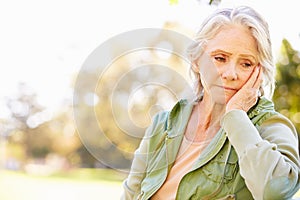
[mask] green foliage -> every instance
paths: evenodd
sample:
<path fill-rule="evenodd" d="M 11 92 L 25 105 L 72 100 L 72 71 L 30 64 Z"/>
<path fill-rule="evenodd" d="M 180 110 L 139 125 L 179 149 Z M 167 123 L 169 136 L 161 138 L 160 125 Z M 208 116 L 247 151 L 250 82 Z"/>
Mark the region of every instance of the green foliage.
<path fill-rule="evenodd" d="M 213 5 L 213 4 L 217 5 L 222 1 L 220 0 L 210 0 L 209 3 L 209 5 Z"/>
<path fill-rule="evenodd" d="M 277 74 L 276 78 L 277 82 L 276 88 L 273 99 L 277 110 L 292 120 L 296 127 L 298 132 L 300 131 L 300 71 L 300 55 L 298 51 L 294 50 L 289 42 L 285 38 L 282 42 L 281 51 L 280 57 L 276 65 L 277 69 Z"/>
<path fill-rule="evenodd" d="M 209 5 L 218 5 L 221 1 L 222 0 L 209 0 Z M 169 0 L 170 5 L 178 4 L 178 0 Z M 199 1 L 201 0 L 197 0 Z"/>
<path fill-rule="evenodd" d="M 178 0 L 169 0 L 170 5 L 177 4 L 178 4 Z"/>

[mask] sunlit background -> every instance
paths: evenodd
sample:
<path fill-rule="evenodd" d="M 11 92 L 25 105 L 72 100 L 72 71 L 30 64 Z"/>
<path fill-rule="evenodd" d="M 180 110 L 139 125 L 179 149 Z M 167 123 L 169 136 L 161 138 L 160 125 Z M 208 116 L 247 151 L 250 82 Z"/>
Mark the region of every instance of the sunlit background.
<path fill-rule="evenodd" d="M 299 103 L 300 89 L 300 28 L 297 22 L 300 16 L 297 0 L 289 0 L 272 2 L 255 0 L 251 1 L 222 0 L 216 4 L 209 5 L 209 1 L 203 0 L 147 0 L 139 0 L 123 1 L 119 0 L 101 1 L 92 0 L 82 1 L 55 0 L 51 1 L 43 1 L 31 0 L 27 1 L 13 0 L 0 2 L 0 20 L 1 24 L 0 39 L 0 162 L 1 170 L 0 177 L 0 200 L 42 199 L 118 199 L 121 192 L 121 182 L 126 177 L 126 173 L 113 169 L 92 156 L 82 143 L 74 122 L 73 109 L 73 93 L 77 75 L 88 56 L 101 44 L 116 35 L 136 29 L 145 28 L 163 28 L 177 31 L 191 37 L 208 13 L 217 8 L 244 4 L 252 6 L 264 15 L 269 23 L 278 72 L 277 76 L 278 88 L 275 93 L 274 101 L 279 111 L 291 119 L 300 131 L 300 107 Z M 120 128 L 113 124 L 115 119 L 108 108 L 109 100 L 102 91 L 110 91 L 109 80 L 118 80 L 107 78 L 104 89 L 99 86 L 95 92 L 87 94 L 87 105 L 95 106 L 96 114 L 107 114 L 104 128 L 110 133 L 109 138 L 120 148 L 132 153 L 137 146 L 140 140 L 129 141 L 116 135 Z M 186 75 L 182 63 L 178 67 L 178 58 L 162 54 L 158 55 L 148 50 L 142 56 L 138 54 L 121 58 L 114 63 L 117 70 L 106 77 L 118 77 L 127 72 L 132 64 L 155 61 L 170 66 L 184 76 Z M 141 95 L 137 92 L 133 97 L 136 106 L 135 110 L 129 105 L 132 120 L 141 128 L 145 128 L 150 122 L 150 115 L 163 108 L 167 108 L 167 104 L 157 98 L 148 98 L 146 102 L 141 100 Z M 122 163 L 130 164 L 131 155 L 116 155 L 112 149 L 105 155 Z M 162 90 L 145 88 L 148 94 L 157 93 L 164 95 Z M 89 74 L 84 84 L 97 77 Z M 81 116 L 83 122 L 89 120 L 89 114 Z M 133 85 L 129 84 L 125 86 L 127 92 Z M 104 147 L 109 151 L 110 145 L 102 143 Z M 170 100 L 175 101 L 172 95 L 166 94 Z M 122 44 L 115 44 L 115 48 L 122 48 Z M 85 126 L 91 129 L 98 124 Z M 137 73 L 133 80 L 142 76 Z M 154 42 L 164 42 L 157 38 Z M 118 112 L 122 111 L 122 103 Z M 171 83 L 175 80 L 167 80 Z M 90 102 L 91 97 L 94 101 Z"/>

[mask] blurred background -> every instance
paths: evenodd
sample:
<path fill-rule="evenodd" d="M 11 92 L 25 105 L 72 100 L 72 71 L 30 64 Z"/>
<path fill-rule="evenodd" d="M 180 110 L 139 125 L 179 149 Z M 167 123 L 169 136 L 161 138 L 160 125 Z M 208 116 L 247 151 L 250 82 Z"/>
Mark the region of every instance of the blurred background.
<path fill-rule="evenodd" d="M 296 0 L 277 1 L 272 3 L 255 0 L 250 1 L 222 0 L 209 1 L 203 0 L 135 0 L 125 1 L 115 0 L 102 2 L 90 0 L 84 1 L 55 0 L 50 2 L 31 0 L 27 1 L 13 0 L 0 2 L 0 18 L 1 24 L 0 51 L 1 55 L 0 64 L 0 194 L 0 200 L 47 199 L 119 199 L 121 192 L 121 183 L 127 175 L 133 152 L 137 148 L 144 131 L 151 121 L 151 116 L 159 110 L 171 108 L 185 90 L 178 80 L 166 75 L 162 80 L 166 85 L 172 85 L 173 93 L 161 86 L 153 84 L 132 91 L 136 84 L 142 84 L 150 73 L 146 71 L 131 73 L 135 67 L 153 63 L 170 67 L 188 82 L 188 66 L 185 60 L 173 54 L 152 50 L 140 51 L 121 56 L 112 63 L 100 80 L 97 74 L 80 71 L 84 62 L 97 47 L 118 34 L 140 28 L 154 28 L 172 30 L 189 37 L 193 35 L 207 14 L 218 8 L 245 4 L 252 6 L 264 15 L 269 23 L 277 69 L 277 87 L 273 98 L 277 110 L 292 120 L 299 132 L 300 126 L 300 28 L 297 24 L 300 14 Z M 98 138 L 90 138 L 90 148 L 84 143 L 74 118 L 74 109 L 77 105 L 73 95 L 79 71 L 85 77 L 75 89 L 84 96 L 86 107 L 81 107 L 80 116 L 76 118 L 89 132 L 98 132 L 99 124 L 107 139 L 96 142 Z M 104 57 L 114 57 L 118 55 L 118 49 L 126 48 L 127 43 L 123 41 L 114 43 Z M 151 45 L 184 46 L 180 40 L 172 44 L 159 35 L 150 41 Z M 94 91 L 86 93 L 85 86 L 96 80 L 98 84 Z M 99 156 L 94 156 L 92 152 L 93 144 L 99 149 Z M 89 123 L 93 115 L 97 116 L 98 124 Z M 160 76 L 159 71 L 153 70 L 150 76 Z M 121 87 L 114 84 L 125 76 Z M 107 160 L 114 160 L 114 165 L 108 165 Z M 135 137 L 129 137 L 129 132 L 134 133 Z M 128 126 L 129 121 L 136 126 Z M 94 112 L 88 112 L 92 106 Z"/>

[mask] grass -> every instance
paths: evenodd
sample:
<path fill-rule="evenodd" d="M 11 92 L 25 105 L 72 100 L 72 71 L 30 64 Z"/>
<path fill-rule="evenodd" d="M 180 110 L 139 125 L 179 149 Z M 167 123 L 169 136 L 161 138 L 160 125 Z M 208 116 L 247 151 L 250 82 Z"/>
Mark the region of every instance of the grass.
<path fill-rule="evenodd" d="M 126 176 L 109 170 L 81 169 L 63 173 L 57 173 L 50 176 L 41 176 L 29 175 L 21 172 L 1 171 L 0 174 L 0 186 L 1 190 L 0 195 L 0 200 L 70 200 L 90 200 L 109 199 L 107 200 L 120 199 L 121 191 L 122 191 L 121 184 L 122 179 Z"/>
<path fill-rule="evenodd" d="M 73 171 L 55 173 L 49 176 L 44 176 L 30 175 L 20 172 L 4 171 L 0 171 L 0 186 L 1 190 L 0 195 L 0 200 L 78 200 L 115 200 L 119 199 L 122 191 L 121 182 L 127 175 L 112 170 L 94 169 L 78 169 Z M 295 195 L 294 199 L 300 199 L 300 191 Z"/>
<path fill-rule="evenodd" d="M 79 169 L 76 169 L 64 172 L 57 172 L 48 177 L 51 178 L 65 178 L 74 180 L 87 181 L 100 181 L 98 180 L 113 182 L 120 182 L 122 181 L 126 178 L 127 174 L 119 172 L 114 170 L 106 169 L 96 169 L 83 168 Z"/>

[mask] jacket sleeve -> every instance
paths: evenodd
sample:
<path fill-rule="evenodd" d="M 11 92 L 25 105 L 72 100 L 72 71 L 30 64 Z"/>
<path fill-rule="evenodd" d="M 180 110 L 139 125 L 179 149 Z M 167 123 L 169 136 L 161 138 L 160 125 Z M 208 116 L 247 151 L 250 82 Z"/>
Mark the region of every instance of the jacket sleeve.
<path fill-rule="evenodd" d="M 299 188 L 299 163 L 298 140 L 297 133 L 292 123 L 286 118 L 281 115 L 276 115 L 264 121 L 261 126 L 256 128 L 248 117 L 245 111 L 237 110 L 233 110 L 224 115 L 221 121 L 221 126 L 226 132 L 229 140 L 235 149 L 239 157 L 239 163 L 241 176 L 245 179 L 245 183 L 255 199 L 259 200 L 264 199 L 270 199 L 274 200 L 279 199 L 288 199 L 292 198 Z"/>
<path fill-rule="evenodd" d="M 151 125 L 147 128 L 144 136 L 140 143 L 139 148 L 135 151 L 130 171 L 128 177 L 124 180 L 122 185 L 123 187 L 123 192 L 121 196 L 121 200 L 129 200 L 136 199 L 136 196 L 140 193 L 141 189 L 141 183 L 143 180 L 145 176 L 147 168 L 147 161 L 149 150 L 149 146 L 150 140 L 152 135 L 155 134 L 160 131 L 163 131 L 167 117 L 167 112 L 161 112 L 157 114 L 156 114 L 153 119 Z"/>
<path fill-rule="evenodd" d="M 132 164 L 129 175 L 128 176 L 123 182 L 123 192 L 121 198 L 123 200 L 129 200 L 133 199 L 135 194 L 139 191 L 140 191 L 140 186 L 141 182 L 144 177 L 144 174 L 146 170 L 146 162 L 147 158 L 146 154 L 148 146 L 147 140 L 143 139 L 140 144 L 139 148 L 135 151 L 134 156 L 134 160 L 133 158 Z"/>

